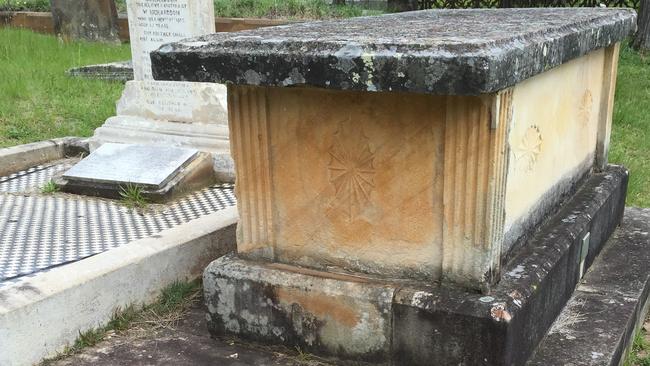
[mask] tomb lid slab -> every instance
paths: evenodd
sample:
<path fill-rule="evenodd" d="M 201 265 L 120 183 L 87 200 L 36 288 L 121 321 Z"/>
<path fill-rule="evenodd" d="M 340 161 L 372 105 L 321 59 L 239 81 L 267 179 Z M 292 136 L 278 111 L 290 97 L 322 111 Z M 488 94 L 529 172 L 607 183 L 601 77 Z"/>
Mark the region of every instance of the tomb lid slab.
<path fill-rule="evenodd" d="M 198 150 L 173 147 L 131 144 L 105 143 L 100 147 L 65 173 L 62 178 L 71 181 L 97 183 L 107 183 L 120 185 L 127 184 L 133 184 L 148 188 L 159 189 L 176 176 L 180 170 L 192 161 L 198 154 Z"/>
<path fill-rule="evenodd" d="M 543 9 L 499 9 L 431 10 L 338 20 L 307 22 L 233 33 L 218 33 L 164 45 L 151 54 L 154 79 L 228 83 L 265 86 L 282 86 L 304 85 L 330 89 L 376 91 L 396 91 L 452 95 L 475 95 L 498 91 L 594 50 L 606 47 L 624 39 L 636 29 L 636 12 L 630 9 L 584 8 L 547 8 Z"/>

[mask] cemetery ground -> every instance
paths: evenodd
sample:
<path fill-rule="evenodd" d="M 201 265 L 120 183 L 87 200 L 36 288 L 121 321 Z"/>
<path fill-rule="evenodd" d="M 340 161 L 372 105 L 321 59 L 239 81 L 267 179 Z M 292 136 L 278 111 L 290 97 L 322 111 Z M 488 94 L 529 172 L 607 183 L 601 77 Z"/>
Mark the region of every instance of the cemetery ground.
<path fill-rule="evenodd" d="M 53 37 L 22 30 L 0 29 L 0 60 L 3 70 L 0 86 L 0 148 L 66 136 L 89 136 L 107 118 L 115 114 L 115 102 L 119 97 L 124 85 L 116 82 L 68 78 L 64 72 L 71 67 L 124 60 L 130 57 L 129 45 L 116 46 L 82 42 L 64 43 Z M 610 162 L 624 164 L 631 171 L 627 204 L 631 206 L 650 207 L 650 134 L 650 120 L 647 116 L 650 97 L 650 55 L 642 55 L 625 46 L 621 52 L 610 157 Z M 176 284 L 164 292 L 155 304 L 145 307 L 133 307 L 121 310 L 107 327 L 83 333 L 68 354 L 95 352 L 83 348 L 98 345 L 103 339 L 113 343 L 116 354 L 125 351 L 119 347 L 123 339 L 145 339 L 149 336 L 162 337 L 176 330 L 191 328 L 187 323 L 202 317 L 198 299 L 199 284 Z M 632 354 L 628 361 L 629 365 L 650 365 L 650 338 L 647 331 L 650 327 L 647 323 L 636 339 Z M 241 360 L 252 352 L 244 346 L 225 339 L 222 356 Z M 288 363 L 318 362 L 298 350 L 283 356 Z M 262 356 L 277 359 L 277 351 L 268 349 Z M 66 364 L 63 359 L 50 361 Z"/>

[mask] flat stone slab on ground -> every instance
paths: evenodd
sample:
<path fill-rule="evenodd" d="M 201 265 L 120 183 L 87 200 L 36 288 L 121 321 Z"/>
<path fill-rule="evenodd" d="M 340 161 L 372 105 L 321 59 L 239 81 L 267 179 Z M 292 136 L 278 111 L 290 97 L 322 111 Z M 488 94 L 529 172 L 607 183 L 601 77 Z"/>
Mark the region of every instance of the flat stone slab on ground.
<path fill-rule="evenodd" d="M 88 65 L 70 69 L 65 73 L 72 77 L 79 77 L 92 79 L 109 80 L 124 82 L 134 79 L 132 62 L 129 60 L 127 61 L 122 61 L 103 64 Z"/>
<path fill-rule="evenodd" d="M 64 174 L 63 178 L 70 181 L 97 183 L 113 183 L 119 185 L 133 184 L 150 188 L 159 189 L 167 183 L 198 154 L 198 150 L 181 148 L 147 145 L 106 143 L 92 153 Z"/>

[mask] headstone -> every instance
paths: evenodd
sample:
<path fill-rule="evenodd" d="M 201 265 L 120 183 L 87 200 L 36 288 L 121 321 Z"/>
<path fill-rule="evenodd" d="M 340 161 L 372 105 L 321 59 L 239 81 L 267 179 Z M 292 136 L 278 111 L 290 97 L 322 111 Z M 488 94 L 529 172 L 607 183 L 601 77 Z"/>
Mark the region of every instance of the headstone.
<path fill-rule="evenodd" d="M 633 9 L 558 9 L 436 10 L 290 25 L 231 34 L 217 34 L 166 45 L 151 55 L 155 79 L 228 82 L 232 152 L 236 167 L 239 217 L 236 256 L 221 257 L 206 269 L 204 282 L 210 329 L 215 334 L 234 333 L 248 338 L 297 346 L 308 351 L 358 361 L 416 365 L 523 365 L 577 285 L 581 261 L 587 268 L 619 222 L 624 205 L 627 174 L 623 168 L 606 166 L 619 45 L 636 27 Z"/>
<path fill-rule="evenodd" d="M 158 201 L 168 200 L 175 191 L 188 191 L 187 185 L 190 180 L 194 187 L 200 179 L 200 186 L 204 186 L 213 182 L 214 175 L 211 168 L 212 164 L 209 156 L 194 149 L 148 145 L 142 145 L 111 143 L 105 143 L 62 175 L 62 179 L 57 183 L 65 192 L 100 196 L 110 198 L 119 198 L 122 190 L 130 185 L 139 187 L 145 197 Z"/>
<path fill-rule="evenodd" d="M 215 32 L 214 7 L 212 0 L 129 0 L 127 3 L 134 75 L 134 80 L 127 82 L 122 96 L 117 105 L 117 116 L 109 118 L 102 127 L 96 130 L 91 143 L 91 150 L 106 142 L 154 144 L 193 148 L 203 151 L 215 153 L 228 153 L 228 141 L 226 87 L 222 85 L 211 83 L 197 83 L 154 81 L 151 75 L 151 66 L 149 53 L 164 43 Z"/>
<path fill-rule="evenodd" d="M 638 28 L 633 40 L 631 43 L 634 48 L 639 51 L 647 52 L 650 48 L 650 0 L 641 0 L 640 5 L 638 21 Z"/>
<path fill-rule="evenodd" d="M 119 42 L 119 30 L 117 22 L 117 12 L 114 0 L 50 0 L 55 34 L 67 39 L 80 39 L 94 41 Z"/>

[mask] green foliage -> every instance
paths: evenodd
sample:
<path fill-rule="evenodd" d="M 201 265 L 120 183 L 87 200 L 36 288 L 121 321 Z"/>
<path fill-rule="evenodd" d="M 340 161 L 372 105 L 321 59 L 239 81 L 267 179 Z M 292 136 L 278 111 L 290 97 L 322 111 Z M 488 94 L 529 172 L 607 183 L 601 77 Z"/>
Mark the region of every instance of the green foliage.
<path fill-rule="evenodd" d="M 80 42 L 65 43 L 52 36 L 38 34 L 25 30 L 0 28 L 0 64 L 2 68 L 0 87 L 0 148 L 25 143 L 65 136 L 88 136 L 109 117 L 115 114 L 115 103 L 124 87 L 121 83 L 71 78 L 65 75 L 65 71 L 71 67 L 130 59 L 130 50 L 128 45 L 110 45 L 98 43 Z"/>
<path fill-rule="evenodd" d="M 72 348 L 75 349 L 80 349 L 88 347 L 92 347 L 103 340 L 105 333 L 102 329 L 92 329 L 85 332 L 79 332 L 79 336 L 76 340 Z"/>
<path fill-rule="evenodd" d="M 120 188 L 120 194 L 122 203 L 126 206 L 132 208 L 144 208 L 148 203 L 147 199 L 144 197 L 142 188 L 137 185 L 128 183 L 126 186 Z"/>
<path fill-rule="evenodd" d="M 174 282 L 163 290 L 158 298 L 157 302 L 150 307 L 152 309 L 157 313 L 168 313 L 176 310 L 180 307 L 183 307 L 186 300 L 193 294 L 198 292 L 200 288 L 200 283 L 196 282 Z"/>
<path fill-rule="evenodd" d="M 350 17 L 364 15 L 374 15 L 381 12 L 375 11 L 364 11 L 362 7 L 351 5 L 341 5 L 331 6 L 323 0 L 214 0 L 216 17 L 249 17 L 314 19 Z M 49 0 L 0 0 L 0 11 L 50 11 L 50 5 Z M 126 0 L 116 0 L 116 7 L 120 13 L 126 12 Z"/>
<path fill-rule="evenodd" d="M 380 13 L 379 11 L 364 11 L 362 7 L 350 5 L 337 5 L 333 6 L 328 4 L 323 0 L 214 0 L 216 16 L 223 17 L 266 18 L 290 18 L 307 19 L 338 18 L 360 16 L 365 14 L 372 15 Z"/>
<path fill-rule="evenodd" d="M 642 329 L 635 337 L 633 342 L 632 349 L 630 353 L 626 359 L 624 365 L 627 366 L 650 366 L 650 354 L 648 354 L 650 351 L 650 345 L 644 336 L 646 332 Z"/>
<path fill-rule="evenodd" d="M 628 205 L 643 207 L 650 207 L 650 144 L 650 120 L 648 116 L 650 112 L 650 58 L 636 52 L 628 45 L 624 45 L 621 50 L 618 77 L 609 160 L 613 163 L 625 165 L 630 171 L 629 186 L 627 201 Z"/>
<path fill-rule="evenodd" d="M 46 194 L 51 194 L 55 193 L 59 191 L 59 187 L 58 186 L 54 181 L 50 180 L 42 187 L 41 188 L 41 193 Z"/>
<path fill-rule="evenodd" d="M 0 0 L 0 11 L 33 11 L 50 12 L 50 0 Z"/>

